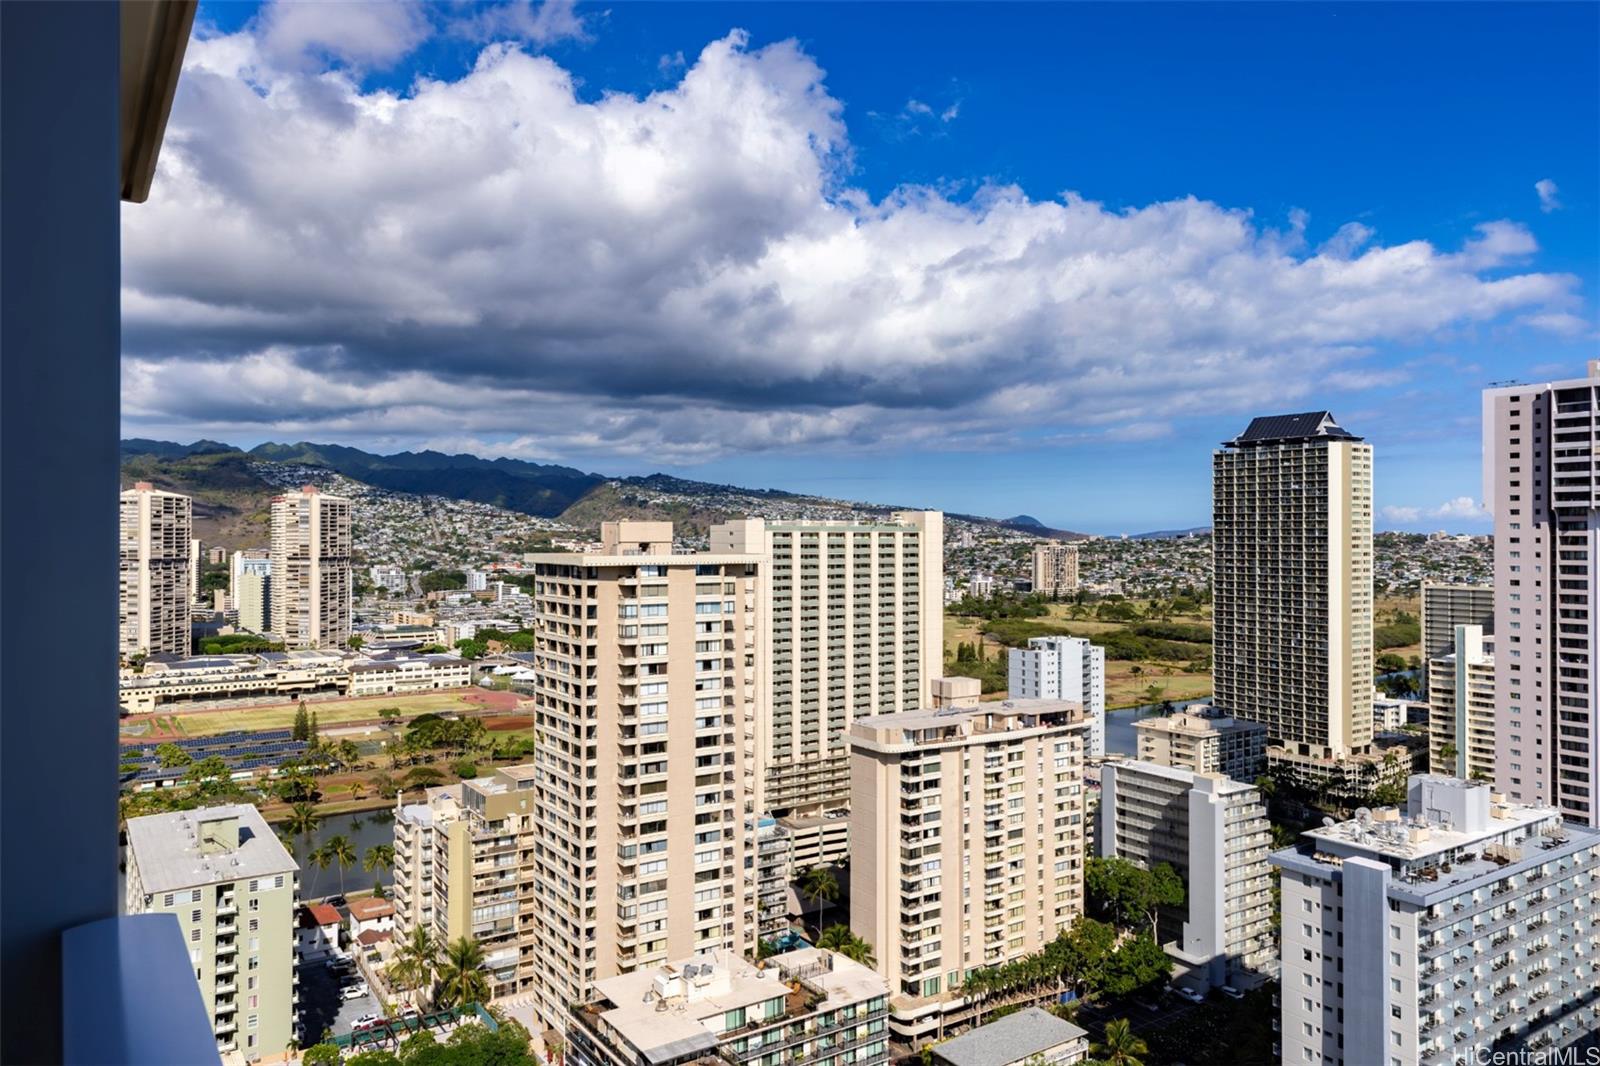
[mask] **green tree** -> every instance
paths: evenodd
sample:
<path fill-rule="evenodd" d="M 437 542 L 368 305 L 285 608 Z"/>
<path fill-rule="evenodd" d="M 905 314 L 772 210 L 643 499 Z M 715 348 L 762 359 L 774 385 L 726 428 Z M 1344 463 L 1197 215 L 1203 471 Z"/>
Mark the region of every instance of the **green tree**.
<path fill-rule="evenodd" d="M 399 721 L 401 717 L 401 710 L 397 707 L 391 706 L 387 706 L 379 709 L 378 714 L 381 721 L 386 727 L 391 727 Z"/>
<path fill-rule="evenodd" d="M 309 734 L 307 742 L 313 748 L 320 746 L 320 731 L 317 711 L 313 710 L 310 715 L 309 724 Z"/>
<path fill-rule="evenodd" d="M 821 917 L 824 903 L 832 904 L 839 898 L 841 890 L 838 880 L 831 870 L 823 866 L 815 866 L 808 870 L 801 882 L 801 894 L 817 906 L 817 915 L 816 928 L 820 938 L 821 928 Z"/>
<path fill-rule="evenodd" d="M 342 1054 L 337 1045 L 330 1042 L 324 1042 L 313 1046 L 305 1051 L 300 1060 L 303 1066 L 341 1066 L 342 1060 Z"/>
<path fill-rule="evenodd" d="M 381 843 L 369 847 L 364 855 L 363 868 L 369 872 L 380 870 L 387 872 L 393 869 L 395 857 L 393 844 Z"/>
<path fill-rule="evenodd" d="M 328 839 L 324 844 L 327 862 L 320 864 L 324 870 L 329 863 L 336 863 L 339 870 L 341 895 L 345 892 L 344 874 L 345 870 L 359 861 L 357 853 L 351 840 L 342 833 Z"/>
<path fill-rule="evenodd" d="M 399 986 L 416 992 L 420 1001 L 424 992 L 430 987 L 439 963 L 439 947 L 426 926 L 418 925 L 412 928 L 411 935 L 400 943 L 390 970 Z"/>
<path fill-rule="evenodd" d="M 481 944 L 475 939 L 463 936 L 447 945 L 439 970 L 439 982 L 440 988 L 438 1000 L 441 1005 L 460 1006 L 475 1002 L 484 1002 L 490 998 L 491 990 L 487 976 L 483 970 L 485 956 Z"/>
<path fill-rule="evenodd" d="M 358 651 L 361 649 L 364 643 L 364 637 L 359 634 L 352 634 L 347 641 L 347 645 L 351 650 Z"/>
<path fill-rule="evenodd" d="M 1124 940 L 1106 961 L 1099 978 L 1097 992 L 1109 997 L 1124 997 L 1150 985 L 1166 980 L 1172 969 L 1172 961 L 1152 936 L 1143 932 Z"/>
<path fill-rule="evenodd" d="M 1142 1056 L 1148 1054 L 1149 1048 L 1145 1041 L 1133 1033 L 1127 1018 L 1109 1020 L 1106 1024 L 1102 1040 L 1094 1044 L 1092 1050 L 1094 1055 L 1108 1066 L 1143 1066 Z"/>
<path fill-rule="evenodd" d="M 315 832 L 320 825 L 322 820 L 313 803 L 301 801 L 294 803 L 285 819 L 285 825 L 294 836 L 306 836 Z"/>
<path fill-rule="evenodd" d="M 487 646 L 485 642 L 468 638 L 457 641 L 454 646 L 461 654 L 463 658 L 470 660 L 481 659 L 487 652 Z"/>
<path fill-rule="evenodd" d="M 194 760 L 188 752 L 173 743 L 161 743 L 156 750 L 157 756 L 163 768 L 176 768 L 190 765 Z"/>
<path fill-rule="evenodd" d="M 292 740 L 304 742 L 310 740 L 310 722 L 306 704 L 303 700 L 298 703 L 291 731 Z"/>

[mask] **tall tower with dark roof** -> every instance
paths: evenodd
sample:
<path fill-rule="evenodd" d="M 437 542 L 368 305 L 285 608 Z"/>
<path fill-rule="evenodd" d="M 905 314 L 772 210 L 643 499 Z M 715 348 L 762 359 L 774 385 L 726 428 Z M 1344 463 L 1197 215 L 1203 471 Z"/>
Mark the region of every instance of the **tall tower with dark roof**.
<path fill-rule="evenodd" d="M 1344 429 L 1325 411 L 1254 418 L 1245 431 L 1214 454 L 1214 664 L 1216 705 L 1237 717 L 1267 725 L 1270 742 L 1302 757 L 1339 759 L 1367 748 L 1372 742 L 1373 598 L 1372 571 L 1372 448 Z"/>

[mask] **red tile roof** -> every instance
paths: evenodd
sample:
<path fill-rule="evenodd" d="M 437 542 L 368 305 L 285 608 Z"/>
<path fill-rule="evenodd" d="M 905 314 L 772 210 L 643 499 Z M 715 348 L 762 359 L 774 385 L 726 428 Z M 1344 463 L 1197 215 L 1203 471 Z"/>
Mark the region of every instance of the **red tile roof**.
<path fill-rule="evenodd" d="M 392 935 L 391 931 L 385 930 L 368 930 L 361 933 L 357 938 L 358 942 L 367 948 L 376 944 L 390 939 Z"/>
<path fill-rule="evenodd" d="M 341 920 L 339 913 L 335 907 L 325 903 L 307 904 L 306 910 L 315 920 L 318 925 L 337 925 Z"/>
<path fill-rule="evenodd" d="M 365 897 L 349 900 L 348 907 L 351 918 L 359 922 L 381 918 L 395 914 L 395 907 L 391 901 L 372 897 Z"/>

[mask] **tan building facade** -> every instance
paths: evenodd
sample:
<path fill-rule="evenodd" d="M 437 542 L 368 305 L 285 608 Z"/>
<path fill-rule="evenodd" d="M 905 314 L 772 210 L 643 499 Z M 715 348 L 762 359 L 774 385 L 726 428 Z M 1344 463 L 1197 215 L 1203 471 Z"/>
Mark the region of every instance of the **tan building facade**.
<path fill-rule="evenodd" d="M 191 559 L 192 501 L 188 496 L 156 490 L 146 481 L 120 494 L 119 589 L 119 651 L 124 658 L 136 655 L 188 655 L 191 648 Z"/>
<path fill-rule="evenodd" d="M 604 522 L 600 552 L 533 556 L 537 633 L 535 699 L 541 742 L 535 784 L 535 1007 L 544 1025 L 563 1026 L 569 1004 L 587 998 L 600 979 L 708 951 L 754 953 L 757 927 L 754 848 L 755 730 L 764 710 L 767 623 L 762 595 L 762 555 L 724 552 L 676 554 L 669 522 Z"/>
<path fill-rule="evenodd" d="M 1036 543 L 1032 550 L 1032 592 L 1046 596 L 1056 597 L 1074 594 L 1079 590 L 1079 547 L 1075 544 L 1052 541 Z"/>
<path fill-rule="evenodd" d="M 1230 717 L 1201 713 L 1191 710 L 1170 715 L 1144 718 L 1134 722 L 1139 760 L 1194 773 L 1219 773 L 1239 781 L 1253 782 L 1265 766 L 1266 730 L 1261 724 Z"/>
<path fill-rule="evenodd" d="M 852 763 L 850 899 L 852 931 L 874 945 L 878 970 L 890 981 L 892 1027 L 902 1040 L 923 1039 L 971 1013 L 959 990 L 967 973 L 1037 952 L 1082 913 L 1085 842 L 1083 764 L 1087 726 L 1081 705 L 1059 700 L 1020 700 L 963 708 L 931 709 L 858 719 L 851 727 Z"/>
<path fill-rule="evenodd" d="M 1429 660 L 1429 772 L 1465 779 L 1494 781 L 1496 755 L 1494 638 L 1485 635 L 1480 625 L 1457 626 L 1452 651 Z"/>
<path fill-rule="evenodd" d="M 128 819 L 127 828 L 125 913 L 171 913 L 177 916 L 221 1054 L 236 1053 L 248 1060 L 281 1055 L 296 1031 L 299 981 L 296 952 L 297 865 L 255 807 L 239 804 Z"/>
<path fill-rule="evenodd" d="M 1600 826 L 1600 360 L 1595 360 L 1584 378 L 1487 390 L 1484 395 L 1484 502 L 1494 515 L 1497 759 L 1496 788 L 1517 802 L 1557 806 L 1567 817 Z"/>
<path fill-rule="evenodd" d="M 1267 725 L 1270 743 L 1301 759 L 1335 759 L 1367 749 L 1372 741 L 1373 598 L 1372 523 L 1372 448 L 1322 412 L 1255 418 L 1243 433 L 1214 454 L 1214 657 L 1215 705 L 1227 714 Z"/>
<path fill-rule="evenodd" d="M 499 769 L 489 776 L 427 790 L 419 803 L 405 804 L 403 795 L 396 798 L 394 896 L 396 925 L 402 941 L 417 927 L 427 928 L 441 946 L 466 936 L 477 941 L 485 953 L 484 969 L 496 998 L 530 990 L 534 983 L 537 906 L 535 902 L 535 850 L 539 844 L 534 814 L 535 766 L 527 765 Z"/>
<path fill-rule="evenodd" d="M 943 515 L 939 512 L 895 512 L 887 521 L 735 521 L 711 528 L 712 551 L 759 554 L 771 561 L 761 578 L 769 607 L 770 696 L 756 739 L 757 802 L 762 810 L 786 818 L 801 851 L 814 847 L 820 861 L 844 858 L 845 833 L 828 834 L 819 819 L 848 805 L 850 790 L 848 727 L 855 716 L 921 708 L 930 702 L 931 683 L 943 674 Z"/>
<path fill-rule="evenodd" d="M 352 563 L 351 503 L 346 498 L 324 494 L 313 485 L 273 498 L 271 505 L 270 610 L 272 633 L 289 648 L 337 647 L 347 641 L 351 633 L 353 576 Z"/>

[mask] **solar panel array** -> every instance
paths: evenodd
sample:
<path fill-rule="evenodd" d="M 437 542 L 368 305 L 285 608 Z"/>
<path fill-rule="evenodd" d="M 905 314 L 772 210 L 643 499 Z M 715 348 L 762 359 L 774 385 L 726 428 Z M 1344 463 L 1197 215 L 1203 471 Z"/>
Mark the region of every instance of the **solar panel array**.
<path fill-rule="evenodd" d="M 187 776 L 188 767 L 160 767 L 159 748 L 170 743 L 198 761 L 213 756 L 221 757 L 231 771 L 253 771 L 273 768 L 290 759 L 304 756 L 308 748 L 307 742 L 292 739 L 292 730 L 284 729 L 259 732 L 236 731 L 205 737 L 182 738 L 169 741 L 154 741 L 123 747 L 121 765 L 134 767 L 121 773 L 123 784 L 182 779 Z"/>

